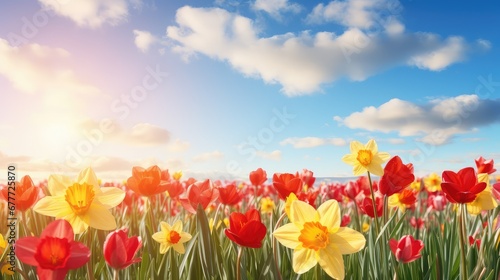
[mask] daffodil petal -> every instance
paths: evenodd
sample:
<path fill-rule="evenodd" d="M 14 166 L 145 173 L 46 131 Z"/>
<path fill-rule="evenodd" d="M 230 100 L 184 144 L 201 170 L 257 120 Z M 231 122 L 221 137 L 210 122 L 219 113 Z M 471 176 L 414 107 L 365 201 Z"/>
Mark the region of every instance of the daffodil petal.
<path fill-rule="evenodd" d="M 331 277 L 335 279 L 340 280 L 344 279 L 345 275 L 344 264 L 342 254 L 332 246 L 328 246 L 323 249 L 319 251 L 319 255 L 318 262 L 324 271 Z"/>
<path fill-rule="evenodd" d="M 351 154 L 357 154 L 359 150 L 361 150 L 365 149 L 365 146 L 360 142 L 355 140 L 350 142 L 350 150 Z"/>
<path fill-rule="evenodd" d="M 172 226 L 172 229 L 170 230 L 173 230 L 179 233 L 180 232 L 182 232 L 182 222 L 181 220 L 177 220 Z"/>
<path fill-rule="evenodd" d="M 353 174 L 356 176 L 362 175 L 363 173 L 367 172 L 367 169 L 363 166 L 361 164 L 357 163 L 356 165 L 355 163 L 353 170 Z"/>
<path fill-rule="evenodd" d="M 71 225 L 75 234 L 80 234 L 86 231 L 89 226 L 87 222 L 86 222 L 80 217 L 76 215 L 72 214 L 62 218 L 66 220 L 71 224 Z"/>
<path fill-rule="evenodd" d="M 319 220 L 319 216 L 316 210 L 309 204 L 305 202 L 298 200 L 296 200 L 292 202 L 290 209 L 290 216 L 291 216 L 290 220 L 299 227 L 300 226 L 301 227 L 305 222 L 312 221 L 317 221 Z"/>
<path fill-rule="evenodd" d="M 343 162 L 348 164 L 351 165 L 359 164 L 359 163 L 356 158 L 356 155 L 350 154 L 348 154 L 344 156 L 343 155 L 342 160 Z"/>
<path fill-rule="evenodd" d="M 379 152 L 378 154 L 377 152 L 377 156 L 382 160 L 382 163 L 387 161 L 388 159 L 389 161 L 390 155 L 390 154 L 386 152 Z"/>
<path fill-rule="evenodd" d="M 87 167 L 81 171 L 80 172 L 77 178 L 77 183 L 82 184 L 86 183 L 95 187 L 99 187 L 99 183 L 94 171 L 93 171 L 91 167 Z"/>
<path fill-rule="evenodd" d="M 166 241 L 167 233 L 163 231 L 159 231 L 161 232 L 157 232 L 152 235 L 152 238 L 157 242 L 162 243 Z"/>
<path fill-rule="evenodd" d="M 104 230 L 113 230 L 117 227 L 115 218 L 106 207 L 100 204 L 96 203 L 92 203 L 90 207 L 85 216 L 86 217 L 86 221 L 90 227 L 97 229 Z"/>
<path fill-rule="evenodd" d="M 192 238 L 191 234 L 184 232 L 179 232 L 180 236 L 180 238 L 178 242 L 180 243 L 184 243 L 192 239 Z"/>
<path fill-rule="evenodd" d="M 58 175 L 50 175 L 48 179 L 48 183 L 47 187 L 50 193 L 50 195 L 55 196 L 64 195 L 66 191 L 66 188 L 74 184 L 74 181 L 70 178 L 66 176 Z"/>
<path fill-rule="evenodd" d="M 169 244 L 167 245 L 166 243 L 162 243 L 160 246 L 160 254 L 164 254 L 169 250 L 171 246 Z"/>
<path fill-rule="evenodd" d="M 377 154 L 378 150 L 378 147 L 374 139 L 370 139 L 364 147 L 365 150 L 370 150 L 374 155 Z"/>
<path fill-rule="evenodd" d="M 293 267 L 294 271 L 298 274 L 300 274 L 304 273 L 308 271 L 318 263 L 318 261 L 316 258 L 316 251 L 311 249 L 307 249 L 300 246 L 300 247 L 295 249 L 293 255 Z"/>
<path fill-rule="evenodd" d="M 46 196 L 38 201 L 35 205 L 33 209 L 36 212 L 43 215 L 60 218 L 69 215 L 73 213 L 70 206 L 66 201 L 63 196 Z"/>
<path fill-rule="evenodd" d="M 185 253 L 185 249 L 183 243 L 177 243 L 172 245 L 173 249 L 180 254 L 184 254 Z"/>
<path fill-rule="evenodd" d="M 102 187 L 101 189 L 100 187 L 101 192 L 97 197 L 96 195 L 97 200 L 102 204 L 108 208 L 112 208 L 118 205 L 122 202 L 125 197 L 125 192 L 122 190 L 118 188 L 114 187 Z"/>
<path fill-rule="evenodd" d="M 328 246 L 334 245 L 333 249 L 334 248 L 342 254 L 350 254 L 355 253 L 359 251 L 364 248 L 366 241 L 365 237 L 360 233 L 350 228 L 342 227 L 336 233 L 330 234 L 330 245 Z"/>
<path fill-rule="evenodd" d="M 300 231 L 295 224 L 291 223 L 288 223 L 275 230 L 273 233 L 273 235 L 283 246 L 294 249 L 298 247 L 301 243 L 298 239 L 300 235 Z"/>
<path fill-rule="evenodd" d="M 171 231 L 172 229 L 172 227 L 167 223 L 162 221 L 160 224 L 161 230 L 167 233 Z"/>
<path fill-rule="evenodd" d="M 330 230 L 335 230 L 340 227 L 341 220 L 340 215 L 340 211 L 337 200 L 332 199 L 325 202 L 318 207 L 317 211 L 319 214 L 320 218 L 319 222 L 324 226 L 325 226 Z"/>

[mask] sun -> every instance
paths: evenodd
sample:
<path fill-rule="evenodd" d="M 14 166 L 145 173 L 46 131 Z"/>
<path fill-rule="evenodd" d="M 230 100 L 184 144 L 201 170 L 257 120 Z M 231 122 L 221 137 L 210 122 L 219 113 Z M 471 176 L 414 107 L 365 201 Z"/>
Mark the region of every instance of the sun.
<path fill-rule="evenodd" d="M 46 148 L 50 151 L 53 151 L 59 149 L 64 149 L 64 147 L 71 144 L 75 137 L 76 133 L 73 127 L 63 122 L 57 123 L 49 123 L 43 126 L 41 133 L 42 137 L 41 141 Z"/>

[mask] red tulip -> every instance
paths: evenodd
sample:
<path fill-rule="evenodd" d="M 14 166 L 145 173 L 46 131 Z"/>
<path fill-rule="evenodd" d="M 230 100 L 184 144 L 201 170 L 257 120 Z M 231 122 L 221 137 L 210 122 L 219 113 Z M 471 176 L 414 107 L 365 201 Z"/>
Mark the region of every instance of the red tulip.
<path fill-rule="evenodd" d="M 26 176 L 22 177 L 20 182 L 15 181 L 15 200 L 16 210 L 24 212 L 32 207 L 38 200 L 41 189 L 39 186 L 35 186 L 30 176 L 26 175 Z M 3 186 L 0 190 L 0 197 L 6 201 L 8 201 L 8 197 L 9 197 L 8 193 L 9 191 L 8 186 Z"/>
<path fill-rule="evenodd" d="M 120 229 L 112 232 L 108 234 L 104 243 L 104 257 L 107 264 L 111 267 L 118 270 L 123 269 L 133 264 L 141 261 L 140 257 L 136 258 L 134 257 L 139 250 L 142 246 L 141 238 L 137 236 L 128 237 L 128 229 Z"/>
<path fill-rule="evenodd" d="M 37 267 L 37 274 L 40 280 L 63 280 L 69 270 L 78 268 L 86 264 L 90 258 L 90 250 L 84 244 L 74 241 L 74 232 L 69 222 L 63 219 L 59 219 L 54 221 L 47 225 L 39 237 L 24 237 L 16 241 L 16 255 L 19 260 L 29 265 Z"/>
<path fill-rule="evenodd" d="M 229 220 L 230 226 L 225 231 L 226 236 L 234 242 L 241 246 L 255 248 L 260 248 L 267 231 L 266 227 L 261 221 L 259 212 L 255 209 L 250 209 L 244 214 L 238 212 L 234 212 L 230 214 Z"/>
<path fill-rule="evenodd" d="M 351 218 L 349 214 L 344 214 L 342 217 L 340 227 L 347 227 L 351 221 Z"/>
<path fill-rule="evenodd" d="M 257 170 L 250 172 L 249 177 L 249 179 L 253 186 L 260 186 L 265 183 L 267 179 L 267 175 L 266 171 L 261 168 L 258 168 Z"/>
<path fill-rule="evenodd" d="M 279 198 L 285 201 L 289 194 L 293 192 L 298 197 L 303 183 L 301 179 L 297 176 L 293 174 L 288 173 L 284 173 L 280 174 L 275 173 L 273 176 L 273 186 L 278 192 Z"/>
<path fill-rule="evenodd" d="M 133 167 L 132 172 L 132 177 L 128 177 L 127 183 L 128 187 L 135 192 L 143 196 L 151 196 L 167 191 L 167 182 L 162 180 L 162 171 L 158 166 L 154 165 L 146 169 L 137 166 Z M 163 176 L 166 176 L 164 172 Z"/>
<path fill-rule="evenodd" d="M 222 204 L 227 205 L 235 205 L 239 203 L 242 199 L 242 197 L 239 192 L 237 188 L 234 184 L 230 184 L 224 187 L 219 187 L 217 188 L 219 193 L 219 200 Z"/>
<path fill-rule="evenodd" d="M 356 201 L 357 196 L 361 193 L 362 190 L 360 186 L 357 181 L 349 181 L 345 187 L 344 190 L 344 194 L 349 198 L 355 201 Z"/>
<path fill-rule="evenodd" d="M 167 183 L 167 191 L 171 199 L 178 199 L 181 194 L 184 193 L 184 189 L 183 184 L 176 180 L 174 180 Z"/>
<path fill-rule="evenodd" d="M 374 211 L 372 199 L 369 197 L 365 197 L 359 206 L 362 212 L 369 216 L 369 217 L 374 218 Z M 381 197 L 376 197 L 375 200 L 375 205 L 377 213 L 376 212 L 377 217 L 381 217 L 383 213 L 383 202 Z"/>
<path fill-rule="evenodd" d="M 402 162 L 401 158 L 398 156 L 394 156 L 386 165 L 384 169 L 384 173 L 379 182 L 379 191 L 384 195 L 390 196 L 401 191 L 409 185 L 416 179 L 413 173 L 413 167 L 411 164 L 405 165 Z"/>
<path fill-rule="evenodd" d="M 389 240 L 389 245 L 391 250 L 395 256 L 398 261 L 404 263 L 408 263 L 413 261 L 421 257 L 421 251 L 424 246 L 423 242 L 420 240 L 416 240 L 410 235 L 405 235 L 398 241 L 394 239 Z"/>
<path fill-rule="evenodd" d="M 410 225 L 413 227 L 417 229 L 420 229 L 424 227 L 425 223 L 425 222 L 422 218 L 418 218 L 418 219 L 414 217 L 411 217 L 410 221 Z"/>
<path fill-rule="evenodd" d="M 495 172 L 496 170 L 494 167 L 494 163 L 493 159 L 487 160 L 485 160 L 481 155 L 479 158 L 475 159 L 475 161 L 477 168 L 477 172 L 478 174 L 483 173 L 491 174 Z"/>
<path fill-rule="evenodd" d="M 303 169 L 303 171 L 300 175 L 300 177 L 304 184 L 305 185 L 309 188 L 313 187 L 313 185 L 316 179 L 313 175 L 313 172 L 309 170 L 305 169 Z"/>
<path fill-rule="evenodd" d="M 476 245 L 477 248 L 480 248 L 481 243 L 481 239 L 476 239 L 472 236 L 469 236 L 468 241 L 469 239 L 469 244 L 472 248 L 473 245 Z"/>
<path fill-rule="evenodd" d="M 462 169 L 457 173 L 450 171 L 443 171 L 441 187 L 446 197 L 450 202 L 455 203 L 469 203 L 475 200 L 476 196 L 486 188 L 487 184 L 484 182 L 478 182 L 477 177 L 475 170 L 471 167 L 467 167 Z"/>
<path fill-rule="evenodd" d="M 206 209 L 210 203 L 217 199 L 218 195 L 218 190 L 212 186 L 211 180 L 207 180 L 203 181 L 199 181 L 192 184 L 188 187 L 187 193 L 187 197 L 181 198 L 179 199 L 183 207 L 189 212 L 195 214 L 199 203 L 203 209 Z"/>
<path fill-rule="evenodd" d="M 496 182 L 498 183 L 493 184 L 493 187 L 492 192 L 494 196 L 495 196 L 497 200 L 500 200 L 500 182 Z"/>

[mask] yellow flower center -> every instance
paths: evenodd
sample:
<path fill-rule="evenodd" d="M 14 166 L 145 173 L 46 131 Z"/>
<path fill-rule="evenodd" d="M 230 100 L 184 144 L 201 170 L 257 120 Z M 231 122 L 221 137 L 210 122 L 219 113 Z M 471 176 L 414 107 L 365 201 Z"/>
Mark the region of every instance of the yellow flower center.
<path fill-rule="evenodd" d="M 328 231 L 327 227 L 323 226 L 318 222 L 306 222 L 303 228 L 300 232 L 299 241 L 302 242 L 302 246 L 306 248 L 312 249 L 317 251 L 318 250 L 326 247 L 329 243 L 329 238 Z"/>
<path fill-rule="evenodd" d="M 167 242 L 171 244 L 177 244 L 181 238 L 179 233 L 175 231 L 171 230 L 169 234 L 167 234 Z"/>
<path fill-rule="evenodd" d="M 93 200 L 95 196 L 95 193 L 92 186 L 87 184 L 80 184 L 76 183 L 66 189 L 65 200 L 67 201 L 74 213 L 78 215 L 85 214 L 91 205 Z"/>
<path fill-rule="evenodd" d="M 364 166 L 365 166 L 369 165 L 372 161 L 372 155 L 373 157 L 371 150 L 359 150 L 358 153 L 357 159 L 360 164 Z"/>

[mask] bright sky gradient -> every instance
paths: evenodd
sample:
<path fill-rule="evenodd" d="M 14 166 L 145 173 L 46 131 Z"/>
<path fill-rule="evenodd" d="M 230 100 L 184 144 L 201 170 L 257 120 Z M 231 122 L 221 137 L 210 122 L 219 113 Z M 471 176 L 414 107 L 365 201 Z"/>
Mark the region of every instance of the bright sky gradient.
<path fill-rule="evenodd" d="M 349 152 L 349 141 L 356 140 L 366 143 L 371 137 L 377 141 L 379 149 L 401 157 L 405 163 L 412 162 L 418 176 L 476 165 L 473 160 L 480 156 L 494 160 L 500 170 L 500 147 L 498 137 L 500 130 L 500 32 L 500 5 L 495 1 L 416 1 L 374 0 L 296 1 L 281 0 L 217 1 L 94 0 L 78 1 L 56 0 L 0 1 L 0 83 L 2 114 L 0 124 L 0 169 L 15 162 L 20 176 L 28 174 L 40 179 L 54 173 L 69 174 L 91 164 L 101 178 L 117 180 L 126 179 L 135 165 L 147 167 L 153 164 L 197 178 L 247 178 L 250 171 L 262 167 L 271 175 L 276 172 L 294 172 L 309 168 L 317 177 L 352 176 L 352 168 L 340 160 Z"/>

